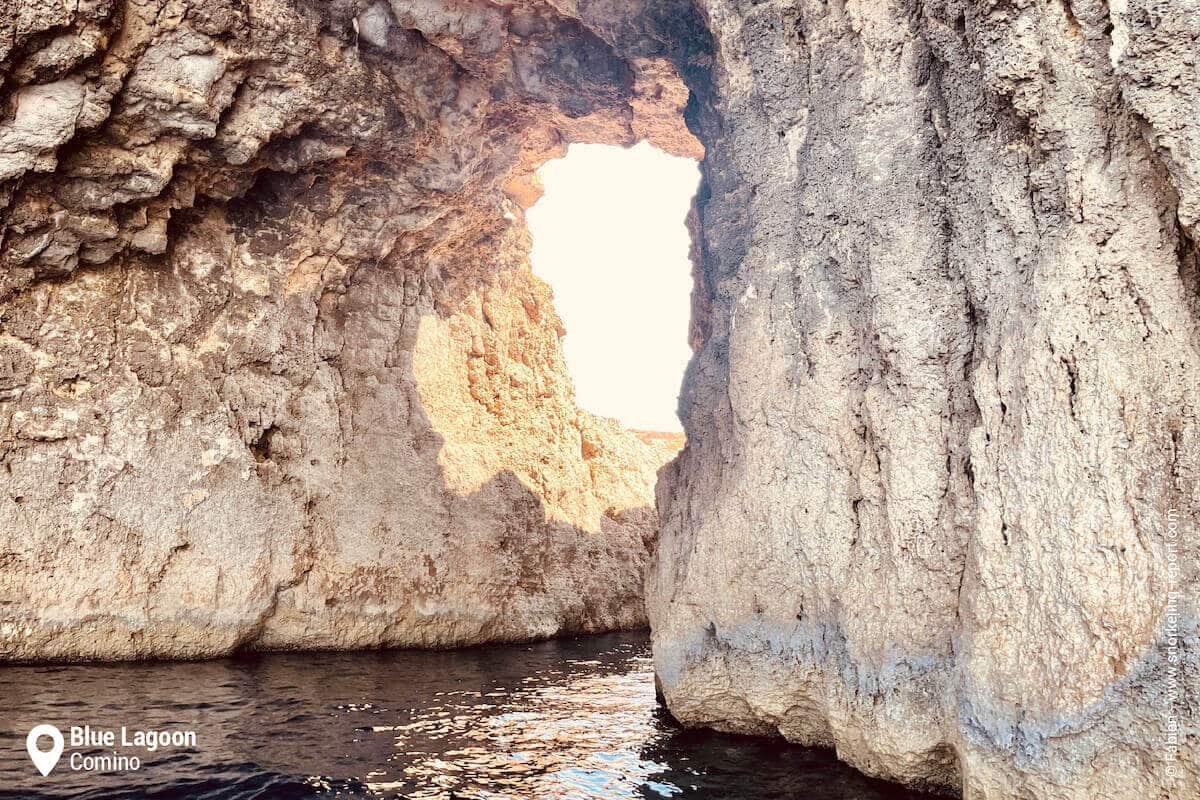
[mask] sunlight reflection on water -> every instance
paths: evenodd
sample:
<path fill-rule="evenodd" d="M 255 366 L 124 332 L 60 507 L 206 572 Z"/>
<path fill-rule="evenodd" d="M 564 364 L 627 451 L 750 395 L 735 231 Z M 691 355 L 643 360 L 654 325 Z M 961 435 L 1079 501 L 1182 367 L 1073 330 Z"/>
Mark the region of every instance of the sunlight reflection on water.
<path fill-rule="evenodd" d="M 654 702 L 649 658 L 634 655 L 626 661 L 627 672 L 595 675 L 584 672 L 603 665 L 597 661 L 567 661 L 564 666 L 576 677 L 568 682 L 518 687 L 510 692 L 488 693 L 505 699 L 497 704 L 476 703 L 477 692 L 458 699 L 450 692 L 444 704 L 418 713 L 413 723 L 396 728 L 396 747 L 414 761 L 403 769 L 408 777 L 427 787 L 407 795 L 416 798 L 447 798 L 456 794 L 486 797 L 575 797 L 636 798 L 649 776 L 663 769 L 662 765 L 639 757 L 639 749 L 655 735 Z M 451 749 L 424 756 L 430 741 L 449 741 Z M 660 794 L 668 797 L 681 791 L 669 784 L 660 784 Z M 488 714 L 480 717 L 481 706 L 488 706 Z M 543 677 L 536 672 L 531 682 Z"/>
<path fill-rule="evenodd" d="M 768 741 L 677 729 L 656 706 L 649 649 L 644 634 L 627 634 L 513 646 L 487 647 L 437 653 L 397 652 L 267 655 L 202 663 L 0 668 L 0 695 L 9 707 L 1 725 L 0 796 L 28 798 L 316 798 L 400 797 L 429 800 L 624 800 L 628 798 L 804 798 L 808 800 L 914 800 L 920 796 L 865 777 L 838 763 L 830 754 Z M 123 774 L 88 774 L 60 767 L 46 779 L 39 778 L 24 753 L 24 733 L 37 723 L 196 729 L 198 748 L 148 755 L 141 770 Z"/>

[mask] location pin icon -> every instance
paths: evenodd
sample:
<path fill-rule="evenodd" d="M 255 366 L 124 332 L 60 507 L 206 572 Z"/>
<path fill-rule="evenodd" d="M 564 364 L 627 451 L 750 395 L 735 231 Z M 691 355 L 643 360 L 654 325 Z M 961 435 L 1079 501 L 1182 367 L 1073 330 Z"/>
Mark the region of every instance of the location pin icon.
<path fill-rule="evenodd" d="M 55 726 L 48 724 L 40 724 L 31 729 L 26 740 L 27 750 L 35 766 L 43 776 L 48 776 L 57 763 L 64 749 L 64 740 L 62 734 Z M 39 737 L 48 737 L 53 740 L 50 750 L 43 751 L 38 748 L 38 741 Z"/>

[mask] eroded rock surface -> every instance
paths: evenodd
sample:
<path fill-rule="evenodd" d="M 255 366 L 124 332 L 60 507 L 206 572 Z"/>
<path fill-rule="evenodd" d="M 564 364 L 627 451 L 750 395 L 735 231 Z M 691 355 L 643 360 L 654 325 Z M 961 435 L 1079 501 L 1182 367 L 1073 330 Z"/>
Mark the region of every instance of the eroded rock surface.
<path fill-rule="evenodd" d="M 658 675 L 670 710 L 685 722 L 836 747 L 842 758 L 872 774 L 960 788 L 966 798 L 1191 798 L 1200 796 L 1200 645 L 1197 633 L 1197 388 L 1197 171 L 1200 167 L 1200 4 L 1193 2 L 764 2 L 712 0 L 704 4 L 718 55 L 701 130 L 708 153 L 699 216 L 703 255 L 702 346 L 684 387 L 689 448 L 660 486 L 661 539 L 650 578 L 649 605 Z"/>
<path fill-rule="evenodd" d="M 576 139 L 628 143 L 647 137 L 679 154 L 699 151 L 681 119 L 688 94 L 669 61 L 616 50 L 568 13 L 541 3 L 36 0 L 0 13 L 6 115 L 0 123 L 0 194 L 4 222 L 0 306 L 0 658 L 49 659 L 216 656 L 243 648 L 437 647 L 644 626 L 643 572 L 655 528 L 654 473 L 670 455 L 575 407 L 549 290 L 530 273 L 523 207 L 537 198 L 533 169 Z"/>
<path fill-rule="evenodd" d="M 536 167 L 570 141 L 630 142 L 645 136 L 676 153 L 700 154 L 682 118 L 707 148 L 696 213 L 695 349 L 683 401 L 689 445 L 658 486 L 662 533 L 647 585 L 657 671 L 668 707 L 683 722 L 831 746 L 861 770 L 904 782 L 959 787 L 966 798 L 1064 800 L 1200 797 L 1196 529 L 1200 154 L 1197 0 L 851 2 L 815 0 L 394 0 L 390 2 L 34 0 L 0 16 L 6 105 L 0 127 L 0 196 L 4 209 L 0 381 L 5 491 L 0 492 L 0 630 L 8 658 L 218 654 L 239 647 L 436 645 L 636 624 L 643 542 L 652 537 L 645 446 L 574 409 L 546 289 L 529 275 L 521 210 L 537 197 Z"/>

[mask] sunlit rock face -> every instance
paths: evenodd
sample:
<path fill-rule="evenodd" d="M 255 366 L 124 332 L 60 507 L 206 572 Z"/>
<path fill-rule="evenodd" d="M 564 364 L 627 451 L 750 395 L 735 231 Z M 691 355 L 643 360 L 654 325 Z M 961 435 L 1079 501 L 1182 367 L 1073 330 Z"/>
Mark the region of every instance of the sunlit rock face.
<path fill-rule="evenodd" d="M 646 584 L 658 679 L 670 711 L 683 722 L 831 746 L 859 769 L 900 781 L 958 787 L 967 799 L 1200 797 L 1196 529 L 1200 156 L 1196 0 L 1044 3 L 709 0 L 501 2 L 31 2 L 0 17 L 7 108 L 0 131 L 2 195 L 0 630 L 6 658 L 216 655 L 240 647 L 440 645 L 631 625 L 642 619 L 639 573 L 654 526 L 648 489 L 659 454 L 574 408 L 546 288 L 529 274 L 522 212 L 539 194 L 534 169 L 570 141 L 629 142 L 646 137 L 670 152 L 699 155 L 682 117 L 707 148 L 695 214 L 697 285 L 683 410 L 689 445 L 659 483 L 660 538 Z"/>
<path fill-rule="evenodd" d="M 703 1 L 718 56 L 699 120 L 708 153 L 699 207 L 703 289 L 696 328 L 701 345 L 684 388 L 688 448 L 659 486 L 660 538 L 647 593 L 658 676 L 669 708 L 683 722 L 831 746 L 852 765 L 902 781 L 956 786 L 968 798 L 1200 798 L 1200 641 L 1197 637 L 1197 346 L 1200 141 L 1200 3 L 1186 2 L 904 3 Z"/>
<path fill-rule="evenodd" d="M 0 11 L 3 88 L 11 99 L 0 125 L 0 196 L 3 224 L 0 335 L 0 659 L 56 659 L 217 656 L 242 648 L 436 647 L 644 626 L 643 576 L 648 544 L 655 538 L 654 473 L 673 454 L 577 409 L 560 350 L 561 327 L 547 287 L 530 273 L 523 210 L 538 194 L 533 170 L 575 140 L 629 143 L 645 138 L 677 154 L 700 154 L 681 116 L 688 95 L 660 41 L 591 30 L 571 10 L 536 2 L 304 2 L 287 0 L 33 1 Z"/>

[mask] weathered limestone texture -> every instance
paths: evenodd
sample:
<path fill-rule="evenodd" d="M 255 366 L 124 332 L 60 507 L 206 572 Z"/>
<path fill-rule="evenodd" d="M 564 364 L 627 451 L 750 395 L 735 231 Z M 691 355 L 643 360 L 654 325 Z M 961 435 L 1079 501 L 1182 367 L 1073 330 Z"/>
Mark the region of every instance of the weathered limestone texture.
<path fill-rule="evenodd" d="M 702 254 L 699 350 L 684 387 L 688 448 L 659 484 L 660 538 L 647 589 L 657 671 L 668 706 L 683 722 L 827 745 L 856 767 L 897 780 L 959 787 L 966 798 L 1189 800 L 1200 795 L 1200 643 L 1197 632 L 1197 441 L 1200 175 L 1200 2 L 1137 0 L 858 2 L 708 0 L 703 3 L 718 55 L 700 119 L 707 156 L 698 210 Z"/>
<path fill-rule="evenodd" d="M 689 95 L 668 60 L 621 55 L 568 14 L 541 3 L 223 0 L 32 0 L 0 11 L 0 55 L 7 105 L 0 126 L 0 464 L 0 660 L 215 656 L 243 648 L 335 648 L 452 645 L 644 626 L 643 572 L 657 524 L 653 507 L 656 470 L 673 455 L 577 409 L 558 343 L 562 330 L 547 289 L 529 270 L 523 207 L 537 197 L 532 170 L 576 139 L 630 144 L 645 137 L 678 153 L 700 154 L 681 117 Z"/>
<path fill-rule="evenodd" d="M 658 483 L 660 538 L 645 585 L 658 675 L 667 706 L 683 722 L 830 746 L 859 769 L 903 782 L 955 787 L 972 800 L 1188 800 L 1200 796 L 1197 491 L 1200 281 L 1200 0 L 334 0 L 32 0 L 0 15 L 0 56 L 7 102 L 0 124 L 0 475 L 0 655 L 9 658 L 196 656 L 241 648 L 448 644 L 635 625 L 643 618 L 640 573 L 655 526 L 648 485 L 664 451 L 575 410 L 547 289 L 529 274 L 523 211 L 538 195 L 535 168 L 572 141 L 652 142 L 706 159 L 695 213 L 694 357 L 682 399 L 689 444 Z"/>

